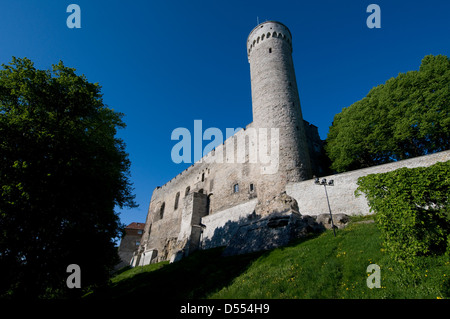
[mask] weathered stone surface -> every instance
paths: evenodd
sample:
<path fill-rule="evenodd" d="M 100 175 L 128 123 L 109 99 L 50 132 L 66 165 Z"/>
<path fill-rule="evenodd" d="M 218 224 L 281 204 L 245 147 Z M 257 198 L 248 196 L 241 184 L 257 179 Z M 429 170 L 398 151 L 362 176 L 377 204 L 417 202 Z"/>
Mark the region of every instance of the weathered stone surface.
<path fill-rule="evenodd" d="M 297 202 L 294 198 L 286 194 L 286 192 L 282 192 L 282 193 L 275 196 L 268 200 L 263 202 L 259 201 L 255 208 L 255 214 L 263 217 L 275 213 L 286 213 L 290 212 L 295 213 L 299 213 L 299 210 Z"/>
<path fill-rule="evenodd" d="M 267 216 L 255 220 L 246 224 L 241 225 L 229 244 L 224 250 L 223 255 L 227 256 L 255 252 L 264 250 L 268 250 L 287 245 L 293 240 L 307 236 L 313 233 L 322 231 L 324 228 L 318 224 L 309 216 L 301 216 L 300 214 L 291 212 L 285 213 L 273 213 Z"/>
<path fill-rule="evenodd" d="M 348 223 L 350 219 L 348 215 L 341 213 L 337 213 L 339 214 L 332 214 L 333 222 L 333 223 L 335 227 L 340 229 L 345 227 Z M 322 225 L 327 229 L 332 229 L 332 221 L 329 213 L 325 214 L 321 214 L 319 216 L 318 214 L 316 219 L 317 223 Z"/>
<path fill-rule="evenodd" d="M 201 248 L 206 249 L 217 247 L 226 246 L 237 231 L 241 225 L 248 223 L 256 218 L 255 209 L 258 199 L 253 199 L 247 202 L 207 216 L 203 217 L 201 223 L 206 226 L 203 230 Z"/>
<path fill-rule="evenodd" d="M 223 255 L 232 255 L 241 254 L 271 249 L 289 244 L 292 240 L 306 236 L 314 232 L 318 232 L 324 229 L 321 225 L 317 224 L 313 217 L 307 216 L 302 216 L 298 211 L 298 206 L 295 200 L 284 192 L 262 204 L 259 202 L 255 209 L 255 216 L 241 223 L 224 251 Z"/>

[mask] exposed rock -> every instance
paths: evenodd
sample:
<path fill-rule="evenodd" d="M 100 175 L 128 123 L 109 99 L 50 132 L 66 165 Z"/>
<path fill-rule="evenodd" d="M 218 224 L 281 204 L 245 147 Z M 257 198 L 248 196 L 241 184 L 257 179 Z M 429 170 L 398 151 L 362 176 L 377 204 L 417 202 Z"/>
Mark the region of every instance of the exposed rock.
<path fill-rule="evenodd" d="M 263 217 L 267 216 L 274 213 L 290 213 L 288 212 L 300 214 L 297 202 L 294 198 L 286 194 L 286 192 L 283 192 L 278 195 L 273 197 L 269 200 L 268 200 L 263 203 L 259 201 L 256 207 L 255 206 L 255 211 L 256 215 Z"/>
<path fill-rule="evenodd" d="M 333 219 L 333 223 L 336 228 L 341 229 L 345 227 L 348 223 L 350 220 L 349 216 L 345 214 L 340 213 L 338 214 L 332 214 Z M 327 229 L 332 229 L 332 225 L 331 218 L 329 213 L 325 214 L 322 214 L 318 215 L 316 219 L 317 223 L 322 225 Z"/>
<path fill-rule="evenodd" d="M 324 230 L 323 226 L 318 224 L 312 216 L 302 216 L 298 211 L 297 201 L 285 193 L 281 193 L 280 195 L 275 197 L 263 206 L 256 207 L 255 211 L 261 213 L 245 224 L 241 224 L 225 249 L 223 255 L 233 255 L 242 254 L 271 249 L 289 244 L 292 240 L 304 237 L 312 233 Z"/>

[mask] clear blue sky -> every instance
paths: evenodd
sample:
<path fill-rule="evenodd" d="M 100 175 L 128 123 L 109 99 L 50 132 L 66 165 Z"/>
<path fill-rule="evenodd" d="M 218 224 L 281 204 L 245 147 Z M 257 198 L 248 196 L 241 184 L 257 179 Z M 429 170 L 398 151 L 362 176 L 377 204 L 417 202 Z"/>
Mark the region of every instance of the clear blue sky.
<path fill-rule="evenodd" d="M 193 130 L 194 119 L 203 120 L 203 129 L 214 127 L 221 129 L 242 127 L 252 121 L 249 65 L 246 53 L 246 38 L 258 21 L 277 20 L 288 26 L 293 36 L 293 55 L 304 118 L 319 127 L 320 138 L 325 139 L 335 114 L 365 96 L 371 88 L 402 72 L 417 70 L 423 57 L 428 54 L 442 54 L 450 56 L 450 0 L 409 1 L 391 0 L 246 1 L 242 0 L 213 1 L 85 0 L 1 0 L 0 5 L 0 63 L 9 63 L 12 56 L 30 58 L 38 68 L 47 69 L 60 60 L 103 87 L 104 102 L 112 108 L 125 114 L 126 129 L 120 131 L 119 135 L 126 143 L 132 164 L 131 175 L 140 208 L 120 210 L 122 223 L 144 222 L 153 189 L 167 182 L 185 168 L 188 164 L 173 164 L 170 151 L 176 142 L 171 140 L 171 132 L 179 126 Z M 81 29 L 68 29 L 66 7 L 73 2 L 81 7 Z M 381 7 L 381 29 L 368 29 L 366 8 L 373 2 Z"/>

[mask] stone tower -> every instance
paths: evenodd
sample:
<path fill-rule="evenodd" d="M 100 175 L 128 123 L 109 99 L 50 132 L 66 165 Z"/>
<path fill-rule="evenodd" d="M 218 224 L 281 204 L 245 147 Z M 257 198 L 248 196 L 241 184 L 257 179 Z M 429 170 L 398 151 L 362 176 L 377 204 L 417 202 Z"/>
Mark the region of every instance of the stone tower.
<path fill-rule="evenodd" d="M 292 37 L 288 28 L 280 22 L 272 21 L 267 21 L 255 27 L 248 36 L 247 43 L 248 60 L 250 64 L 253 119 L 253 128 L 279 128 L 279 168 L 277 173 L 264 176 L 265 191 L 273 195 L 283 191 L 287 182 L 297 182 L 311 178 L 311 166 L 300 103 L 292 56 Z"/>

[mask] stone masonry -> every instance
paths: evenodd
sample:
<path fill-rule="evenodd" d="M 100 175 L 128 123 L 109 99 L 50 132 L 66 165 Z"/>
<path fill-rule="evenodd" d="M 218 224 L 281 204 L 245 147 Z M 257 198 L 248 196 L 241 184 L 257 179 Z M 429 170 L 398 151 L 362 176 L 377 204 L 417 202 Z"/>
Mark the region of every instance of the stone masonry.
<path fill-rule="evenodd" d="M 288 28 L 280 22 L 268 21 L 254 27 L 247 40 L 247 55 L 250 67 L 252 98 L 253 121 L 195 163 L 162 186 L 157 187 L 152 194 L 144 229 L 139 248 L 133 259 L 133 265 L 144 265 L 165 260 L 176 261 L 198 249 L 228 246 L 224 252 L 230 254 L 242 253 L 277 247 L 317 229 L 317 224 L 309 215 L 316 215 L 328 212 L 323 187 L 316 186 L 312 179 L 313 174 L 321 177 L 327 170 L 317 161 L 323 154 L 322 144 L 315 126 L 303 120 L 292 57 L 292 36 Z M 414 159 L 363 170 L 326 177 L 335 179 L 335 186 L 329 190 L 332 209 L 348 214 L 368 214 L 368 208 L 364 198 L 354 199 L 355 180 L 358 176 L 404 165 L 429 165 L 433 162 L 448 160 L 450 152 L 444 152 L 421 159 Z M 251 160 L 250 148 L 260 149 L 265 142 L 270 152 L 278 151 L 279 157 L 274 173 L 269 164 Z M 243 161 L 239 160 L 238 141 L 245 141 L 246 153 Z M 254 134 L 263 129 L 267 130 L 267 141 L 255 138 Z M 274 129 L 278 130 L 278 140 L 271 139 Z"/>

